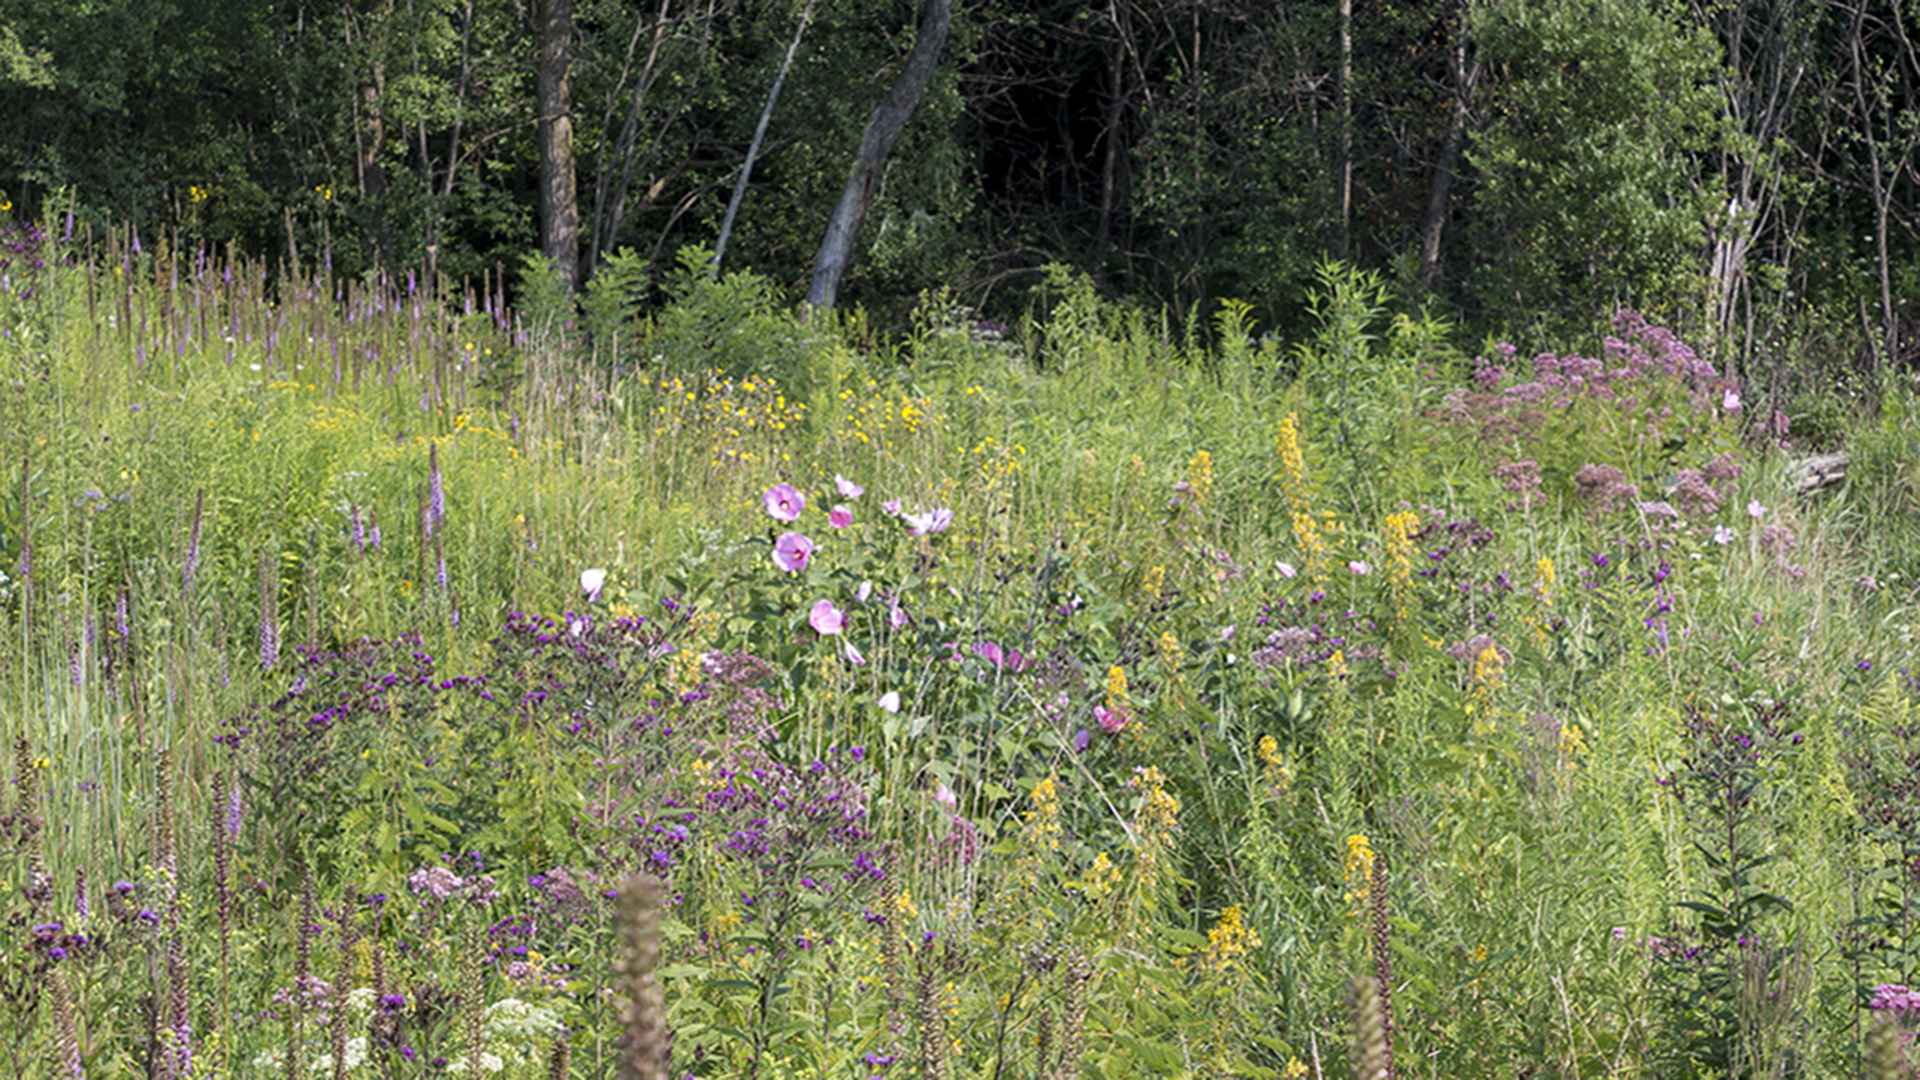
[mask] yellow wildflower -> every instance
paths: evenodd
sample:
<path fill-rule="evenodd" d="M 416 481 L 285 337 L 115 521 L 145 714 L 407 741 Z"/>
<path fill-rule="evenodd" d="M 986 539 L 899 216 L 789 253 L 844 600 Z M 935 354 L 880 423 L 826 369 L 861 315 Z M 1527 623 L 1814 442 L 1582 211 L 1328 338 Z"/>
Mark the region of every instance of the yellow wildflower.
<path fill-rule="evenodd" d="M 1158 651 L 1170 673 L 1177 673 L 1183 663 L 1184 651 L 1177 638 L 1171 631 L 1165 631 L 1157 641 Z"/>
<path fill-rule="evenodd" d="M 1188 467 L 1188 493 L 1193 503 L 1197 507 L 1204 504 L 1209 496 L 1214 482 L 1213 469 L 1213 462 L 1209 451 L 1199 450 L 1192 458 Z"/>
<path fill-rule="evenodd" d="M 1578 759 L 1588 753 L 1588 747 L 1582 731 L 1576 724 L 1569 723 L 1562 726 L 1558 744 L 1559 760 L 1557 770 L 1563 783 L 1570 783 L 1572 775 L 1580 768 Z"/>
<path fill-rule="evenodd" d="M 1142 578 L 1142 593 L 1143 599 L 1149 602 L 1160 598 L 1164 582 L 1165 572 L 1165 566 L 1155 565 L 1148 568 Z"/>
<path fill-rule="evenodd" d="M 1062 830 L 1059 820 L 1059 805 L 1055 774 L 1050 774 L 1031 790 L 1029 797 L 1032 808 L 1024 813 L 1028 836 L 1033 844 L 1057 851 Z"/>
<path fill-rule="evenodd" d="M 1097 855 L 1079 890 L 1088 901 L 1097 901 L 1112 893 L 1119 885 L 1120 873 L 1104 851 Z"/>
<path fill-rule="evenodd" d="M 1382 542 L 1386 574 L 1400 624 L 1405 626 L 1411 618 L 1412 581 L 1415 557 L 1420 553 L 1413 537 L 1421 528 L 1418 514 L 1410 509 L 1388 515 L 1383 528 Z"/>
<path fill-rule="evenodd" d="M 1263 772 L 1271 788 L 1270 794 L 1276 796 L 1284 794 L 1293 777 L 1292 771 L 1286 763 L 1277 741 L 1271 734 L 1261 736 L 1256 747 L 1257 755 L 1262 764 Z"/>
<path fill-rule="evenodd" d="M 1257 934 L 1243 923 L 1240 905 L 1234 905 L 1223 911 L 1215 927 L 1208 931 L 1208 946 L 1202 966 L 1215 971 L 1225 971 L 1231 967 L 1236 958 L 1261 944 Z"/>
<path fill-rule="evenodd" d="M 1143 861 L 1151 861 L 1156 851 L 1170 843 L 1173 832 L 1177 829 L 1178 799 L 1165 790 L 1165 776 L 1155 766 L 1138 767 L 1128 783 L 1141 793 L 1134 818 L 1135 835 L 1140 843 L 1140 854 Z"/>
<path fill-rule="evenodd" d="M 1288 504 L 1293 530 L 1306 562 L 1306 570 L 1310 578 L 1320 577 L 1325 554 L 1325 545 L 1321 535 L 1322 530 L 1313 513 L 1307 485 L 1304 456 L 1300 443 L 1297 414 L 1290 414 L 1280 422 L 1278 434 L 1278 453 L 1281 460 L 1281 487 Z"/>
<path fill-rule="evenodd" d="M 1344 877 L 1347 888 L 1346 899 L 1357 917 L 1364 917 L 1368 909 L 1375 854 L 1366 835 L 1357 833 L 1347 836 L 1347 850 L 1344 867 Z"/>
<path fill-rule="evenodd" d="M 1484 708 L 1496 692 L 1504 686 L 1506 660 L 1497 646 L 1490 641 L 1476 655 L 1472 677 L 1472 686 L 1478 703 Z"/>

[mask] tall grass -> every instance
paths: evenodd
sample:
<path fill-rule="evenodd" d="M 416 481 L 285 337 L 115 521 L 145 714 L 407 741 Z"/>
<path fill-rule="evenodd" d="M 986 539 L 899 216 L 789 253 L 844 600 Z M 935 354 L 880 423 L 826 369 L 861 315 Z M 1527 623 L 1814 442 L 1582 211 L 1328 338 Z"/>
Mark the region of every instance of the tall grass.
<path fill-rule="evenodd" d="M 1914 1026 L 1915 859 L 1909 539 L 1894 485 L 1798 496 L 1785 477 L 1793 436 L 1665 331 L 1623 315 L 1595 356 L 1462 355 L 1449 328 L 1340 267 L 1322 272 L 1319 338 L 1282 348 L 1227 305 L 1207 332 L 1114 307 L 1063 274 L 1056 309 L 1031 327 L 988 327 L 934 295 L 905 339 L 877 343 L 858 318 L 797 320 L 752 277 L 678 279 L 673 308 L 643 320 L 603 297 L 578 326 L 532 268 L 519 314 L 489 288 L 436 294 L 411 281 L 343 282 L 108 236 L 46 247 L 45 268 L 0 299 L 0 437 L 20 469 L 5 515 L 0 735 L 16 748 L 5 809 L 9 921 L 0 971 L 0 1054 L 19 1075 L 407 1076 L 426 1069 L 529 1075 L 1003 1076 L 1624 1075 L 1890 1075 Z M 1893 400 L 1857 434 L 1872 476 L 1896 471 L 1910 407 Z M 778 482 L 806 497 L 793 521 L 763 497 Z"/>

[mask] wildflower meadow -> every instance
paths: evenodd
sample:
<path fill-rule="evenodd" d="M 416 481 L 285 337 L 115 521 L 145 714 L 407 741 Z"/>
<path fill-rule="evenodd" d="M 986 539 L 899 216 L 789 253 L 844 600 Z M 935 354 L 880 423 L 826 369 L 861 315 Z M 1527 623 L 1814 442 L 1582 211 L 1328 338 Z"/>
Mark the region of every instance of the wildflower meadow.
<path fill-rule="evenodd" d="M 0 306 L 0 658 L 0 851 L 0 1070 L 21 1077 L 764 1077 L 768 1078 L 1907 1077 L 1920 1003 L 1920 665 L 1915 656 L 1917 396 L 1895 376 L 1811 440 L 1776 385 L 1727 373 L 1702 341 L 1627 309 L 1579 341 L 1479 344 L 1349 268 L 1321 268 L 1314 336 L 1283 342 L 1230 302 L 1186 320 L 1114 305 L 1068 273 L 1026 324 L 986 324 L 941 292 L 921 296 L 910 331 L 882 334 L 847 312 L 802 318 L 750 273 L 710 277 L 690 252 L 664 309 L 643 316 L 609 273 L 575 312 L 537 264 L 466 285 L 288 270 L 120 233 L 67 236 L 61 222 L 18 229 Z M 1793 464 L 1843 444 L 1847 482 L 1803 492 Z"/>

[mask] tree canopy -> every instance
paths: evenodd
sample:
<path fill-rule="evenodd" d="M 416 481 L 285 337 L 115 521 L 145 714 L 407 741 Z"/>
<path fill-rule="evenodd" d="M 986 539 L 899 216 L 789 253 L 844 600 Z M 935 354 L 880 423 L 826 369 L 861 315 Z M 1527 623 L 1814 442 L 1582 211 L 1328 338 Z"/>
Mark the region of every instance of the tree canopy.
<path fill-rule="evenodd" d="M 1076 266 L 1108 294 L 1184 316 L 1244 298 L 1266 325 L 1293 326 L 1316 264 L 1330 254 L 1374 271 L 1478 326 L 1565 326 L 1632 303 L 1751 365 L 1816 338 L 1853 361 L 1908 362 L 1920 355 L 1919 35 L 1917 0 L 1308 0 L 1279 4 L 1235 0 L 980 0 L 953 5 L 938 60 L 890 152 L 874 163 L 838 297 L 885 314 L 940 285 L 989 315 L 1021 311 L 1051 264 Z M 802 296 L 875 111 L 906 69 L 930 7 L 905 0 L 634 0 L 338 0 L 334 3 L 98 0 L 81 6 L 0 1 L 0 189 L 14 213 L 119 223 L 185 246 L 217 245 L 359 275 L 480 277 L 539 249 L 585 281 L 624 248 L 664 283 L 681 247 L 713 244 L 744 174 L 726 265 L 763 274 L 794 301 Z"/>

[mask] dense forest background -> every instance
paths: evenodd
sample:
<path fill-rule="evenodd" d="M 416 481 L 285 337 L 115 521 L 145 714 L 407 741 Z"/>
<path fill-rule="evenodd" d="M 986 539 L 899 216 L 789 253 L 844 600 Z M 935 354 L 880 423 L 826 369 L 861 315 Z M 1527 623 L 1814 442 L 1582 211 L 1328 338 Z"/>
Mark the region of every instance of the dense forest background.
<path fill-rule="evenodd" d="M 946 287 L 985 318 L 1009 319 L 1033 307 L 1053 262 L 1077 267 L 1109 295 L 1184 317 L 1241 298 L 1284 337 L 1302 327 L 1313 265 L 1330 256 L 1375 271 L 1472 328 L 1528 340 L 1633 305 L 1706 345 L 1737 373 L 1886 370 L 1920 358 L 1920 68 L 1917 0 L 1073 0 L 974 0 L 955 4 L 940 63 L 875 188 L 838 302 L 896 322 L 924 289 Z M 96 231 L 110 222 L 183 252 L 214 245 L 353 278 L 421 272 L 446 281 L 514 273 L 529 251 L 576 250 L 580 286 L 621 250 L 660 283 L 684 246 L 714 246 L 744 163 L 752 162 L 722 269 L 756 271 L 798 301 L 872 109 L 900 73 L 926 12 L 906 0 L 339 0 L 331 3 L 207 0 L 0 1 L 0 190 L 13 215 Z M 574 175 L 570 202 L 551 171 L 563 153 Z M 565 211 L 576 215 L 577 237 L 555 235 Z"/>

